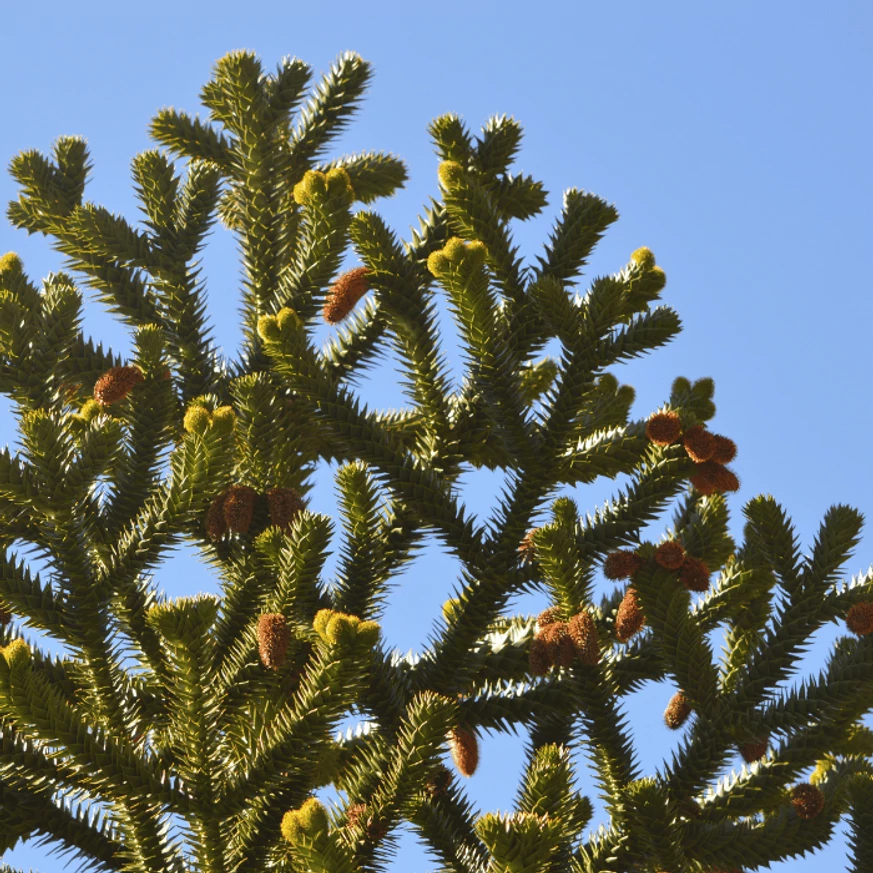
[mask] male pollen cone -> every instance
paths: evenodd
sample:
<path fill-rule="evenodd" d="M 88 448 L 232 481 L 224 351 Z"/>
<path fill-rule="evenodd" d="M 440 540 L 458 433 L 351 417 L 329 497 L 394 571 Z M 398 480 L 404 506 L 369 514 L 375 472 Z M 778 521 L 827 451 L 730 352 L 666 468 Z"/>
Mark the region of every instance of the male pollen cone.
<path fill-rule="evenodd" d="M 672 540 L 661 544 L 656 548 L 654 557 L 656 561 L 661 567 L 671 570 L 678 570 L 685 562 L 686 556 L 684 547 L 678 541 Z"/>
<path fill-rule="evenodd" d="M 11 613 L 4 605 L 0 604 L 0 626 L 5 626 L 10 623 L 11 619 Z"/>
<path fill-rule="evenodd" d="M 859 636 L 863 636 L 873 632 L 873 602 L 862 602 L 853 605 L 849 610 L 846 617 L 846 625 L 849 630 Z"/>
<path fill-rule="evenodd" d="M 570 667 L 576 654 L 573 641 L 569 635 L 567 625 L 562 622 L 554 622 L 543 626 L 536 635 L 544 642 L 546 649 L 546 653 L 550 666 Z"/>
<path fill-rule="evenodd" d="M 560 621 L 561 615 L 561 611 L 559 606 L 554 605 L 549 607 L 540 613 L 537 617 L 537 624 L 541 629 L 547 625 Z"/>
<path fill-rule="evenodd" d="M 478 741 L 475 734 L 462 727 L 456 727 L 450 731 L 448 736 L 451 754 L 456 767 L 462 775 L 469 777 L 473 775 L 477 767 L 479 758 Z"/>
<path fill-rule="evenodd" d="M 257 634 L 260 658 L 263 664 L 270 669 L 277 670 L 284 662 L 290 640 L 290 630 L 284 615 L 272 613 L 259 615 Z"/>
<path fill-rule="evenodd" d="M 636 591 L 632 588 L 628 588 L 617 610 L 615 622 L 615 636 L 619 642 L 624 643 L 633 637 L 645 624 L 645 618 L 636 595 Z"/>
<path fill-rule="evenodd" d="M 367 278 L 369 271 L 367 267 L 362 266 L 351 270 L 341 275 L 330 289 L 326 298 L 323 310 L 323 316 L 328 323 L 335 324 L 343 320 L 352 310 L 369 289 Z"/>
<path fill-rule="evenodd" d="M 739 491 L 739 481 L 735 474 L 727 468 L 713 461 L 709 461 L 696 465 L 694 473 L 689 477 L 691 483 L 702 495 L 710 495 L 717 492 Z"/>
<path fill-rule="evenodd" d="M 715 463 L 722 465 L 729 463 L 735 459 L 737 452 L 737 447 L 734 441 L 722 435 L 712 434 L 715 446 L 715 450 L 710 460 Z"/>
<path fill-rule="evenodd" d="M 100 376 L 94 385 L 93 398 L 102 406 L 108 406 L 125 399 L 132 389 L 144 380 L 143 373 L 135 366 L 120 366 L 111 368 Z"/>
<path fill-rule="evenodd" d="M 224 503 L 224 516 L 228 527 L 232 532 L 241 533 L 246 533 L 251 523 L 257 494 L 255 490 L 248 486 L 237 485 L 229 488 Z"/>
<path fill-rule="evenodd" d="M 805 820 L 813 819 L 821 813 L 825 804 L 825 798 L 820 789 L 808 783 L 802 783 L 795 786 L 792 790 L 792 797 L 791 802 L 798 816 Z"/>
<path fill-rule="evenodd" d="M 551 666 L 548 647 L 544 640 L 538 634 L 532 639 L 529 657 L 529 668 L 532 675 L 537 676 L 543 676 L 547 674 Z"/>
<path fill-rule="evenodd" d="M 584 610 L 571 618 L 567 626 L 569 636 L 572 641 L 576 655 L 582 664 L 595 665 L 600 661 L 600 648 L 598 632 L 593 619 L 589 613 Z"/>
<path fill-rule="evenodd" d="M 224 491 L 214 497 L 207 513 L 206 524 L 206 530 L 207 534 L 212 541 L 216 541 L 220 539 L 227 530 L 227 525 L 224 514 L 224 503 L 228 492 Z"/>
<path fill-rule="evenodd" d="M 689 457 L 696 463 L 700 463 L 705 462 L 711 459 L 715 451 L 715 441 L 712 435 L 707 431 L 703 425 L 697 425 L 688 429 L 683 436 L 683 444 Z"/>
<path fill-rule="evenodd" d="M 680 438 L 682 430 L 681 420 L 676 412 L 669 411 L 654 414 L 647 421 L 646 430 L 647 438 L 657 445 L 666 446 L 671 444 Z"/>
<path fill-rule="evenodd" d="M 682 726 L 692 711 L 692 706 L 681 690 L 672 697 L 664 714 L 664 719 L 666 724 L 670 729 L 675 730 Z"/>
<path fill-rule="evenodd" d="M 606 578 L 615 581 L 631 577 L 639 568 L 644 562 L 642 558 L 633 552 L 628 550 L 618 550 L 608 554 L 603 564 L 603 571 Z"/>
<path fill-rule="evenodd" d="M 275 526 L 285 529 L 289 528 L 298 514 L 306 507 L 297 490 L 290 488 L 274 488 L 267 491 L 267 497 L 271 522 Z"/>
<path fill-rule="evenodd" d="M 709 569 L 703 560 L 686 555 L 685 561 L 680 570 L 680 580 L 685 587 L 690 591 L 701 592 L 709 590 L 710 580 Z"/>
<path fill-rule="evenodd" d="M 742 744 L 739 748 L 740 754 L 747 763 L 752 763 L 763 758 L 767 751 L 769 743 L 768 737 L 752 741 Z"/>

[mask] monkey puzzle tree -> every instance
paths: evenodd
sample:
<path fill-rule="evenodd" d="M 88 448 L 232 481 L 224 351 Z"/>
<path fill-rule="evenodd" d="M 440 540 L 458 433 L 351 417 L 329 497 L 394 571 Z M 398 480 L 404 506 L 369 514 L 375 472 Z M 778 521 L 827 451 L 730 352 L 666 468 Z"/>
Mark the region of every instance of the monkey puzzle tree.
<path fill-rule="evenodd" d="M 22 451 L 0 453 L 0 606 L 3 623 L 0 665 L 0 849 L 36 833 L 74 849 L 94 869 L 137 871 L 376 871 L 385 864 L 398 823 L 411 822 L 443 870 L 462 873 L 750 870 L 821 845 L 843 815 L 851 821 L 856 872 L 873 866 L 873 736 L 859 721 L 873 706 L 873 572 L 842 584 L 838 573 L 856 544 L 863 519 L 845 505 L 829 509 L 808 558 L 801 558 L 790 520 L 771 496 L 748 502 L 743 544 L 730 538 L 725 494 L 737 490 L 734 442 L 706 427 L 715 414 L 712 380 L 676 378 L 664 407 L 631 421 L 634 392 L 607 369 L 669 342 L 680 330 L 678 315 L 658 302 L 666 280 L 649 249 L 638 249 L 620 271 L 574 292 L 583 266 L 617 210 L 593 194 L 571 188 L 536 266 L 522 266 L 508 227 L 547 206 L 542 184 L 510 171 L 522 129 L 508 117 L 491 119 L 476 139 L 453 114 L 432 122 L 441 191 L 406 244 L 368 206 L 405 183 L 404 165 L 383 152 L 326 160 L 323 152 L 349 119 L 371 75 L 367 62 L 344 54 L 301 109 L 311 70 L 292 58 L 268 76 L 251 53 L 235 52 L 220 60 L 202 94 L 211 121 L 163 109 L 150 129 L 161 146 L 134 158 L 133 175 L 145 218 L 139 227 L 83 199 L 89 167 L 85 141 L 63 136 L 49 157 L 27 150 L 11 162 L 22 192 L 7 212 L 14 226 L 47 235 L 70 261 L 36 288 L 13 253 L 0 260 L 0 388 L 16 404 Z M 378 623 L 392 582 L 431 531 L 459 559 L 461 574 L 425 651 L 405 657 L 385 650 Z M 212 349 L 197 257 L 216 214 L 238 236 L 243 266 L 243 347 L 231 365 Z M 480 732 L 520 729 L 529 735 L 527 765 L 511 808 L 480 814 L 441 757 L 448 748 L 461 776 L 476 769 Z M 671 760 L 654 776 L 641 773 L 621 699 L 645 683 L 669 678 L 676 686 L 663 717 L 684 735 Z M 221 577 L 222 594 L 168 599 L 157 593 L 150 573 L 182 541 L 193 544 Z M 388 413 L 368 410 L 355 395 L 354 381 L 393 346 L 406 367 L 409 407 Z M 134 353 L 128 362 L 83 336 L 76 275 L 134 331 Z M 507 488 L 488 522 L 469 517 L 454 488 L 463 471 L 483 467 L 510 472 Z M 795 661 L 817 629 L 834 620 L 848 625 L 821 674 L 789 687 Z M 313 471 L 321 461 L 337 462 L 342 531 L 306 507 Z M 436 325 L 437 301 L 446 295 L 467 357 L 463 384 L 453 387 Z M 592 517 L 557 490 L 622 474 L 630 484 Z M 592 803 L 580 790 L 570 752 L 586 750 L 610 820 L 591 834 Z M 547 591 L 551 606 L 537 617 L 507 614 L 514 594 Z M 52 571 L 45 580 L 11 549 L 19 542 L 35 547 Z M 27 627 L 63 643 L 66 655 L 54 658 L 24 640 Z M 321 349 L 313 347 L 313 329 L 321 317 L 338 327 Z M 326 553 L 337 538 L 342 548 L 335 578 L 323 578 Z M 641 532 L 673 507 L 673 517 L 656 543 Z M 718 628 L 728 641 L 719 661 L 708 638 Z M 350 243 L 364 265 L 340 274 Z M 748 763 L 739 774 L 723 775 L 737 749 Z M 349 712 L 362 716 L 359 730 L 336 734 Z M 314 794 L 327 785 L 337 790 L 329 809 Z M 543 355 L 559 339 L 560 360 Z"/>

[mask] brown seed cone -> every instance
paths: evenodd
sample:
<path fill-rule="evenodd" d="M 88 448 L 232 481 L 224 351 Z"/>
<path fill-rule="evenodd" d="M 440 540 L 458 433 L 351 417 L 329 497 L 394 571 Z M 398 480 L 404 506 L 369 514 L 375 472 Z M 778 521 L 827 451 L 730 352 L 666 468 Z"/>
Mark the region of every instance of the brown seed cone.
<path fill-rule="evenodd" d="M 685 564 L 686 556 L 684 547 L 678 541 L 672 540 L 661 544 L 656 548 L 654 557 L 656 561 L 660 566 L 670 570 L 677 570 Z"/>
<path fill-rule="evenodd" d="M 615 636 L 618 641 L 624 643 L 633 637 L 645 624 L 645 618 L 636 595 L 636 591 L 632 588 L 628 588 L 617 610 L 615 622 Z"/>
<path fill-rule="evenodd" d="M 349 807 L 346 813 L 346 822 L 348 827 L 356 827 L 366 813 L 367 809 L 367 805 L 364 803 L 355 803 Z"/>
<path fill-rule="evenodd" d="M 278 670 L 284 663 L 290 640 L 290 630 L 284 615 L 273 613 L 259 615 L 257 634 L 260 658 L 263 664 L 270 669 Z"/>
<path fill-rule="evenodd" d="M 689 556 L 686 556 L 685 562 L 680 570 L 680 580 L 685 587 L 689 590 L 699 592 L 708 591 L 710 584 L 710 573 L 708 568 L 703 560 Z"/>
<path fill-rule="evenodd" d="M 550 624 L 560 621 L 561 617 L 561 611 L 559 606 L 551 606 L 540 613 L 537 617 L 537 623 L 540 628 L 542 628 Z"/>
<path fill-rule="evenodd" d="M 94 399 L 102 406 L 108 406 L 125 399 L 132 389 L 144 379 L 143 375 L 137 367 L 131 366 L 111 367 L 106 373 L 100 376 L 95 384 L 93 392 Z"/>
<path fill-rule="evenodd" d="M 734 441 L 722 435 L 712 434 L 715 446 L 715 450 L 710 460 L 715 463 L 722 465 L 729 463 L 735 459 L 737 452 L 737 447 Z"/>
<path fill-rule="evenodd" d="M 246 533 L 250 526 L 253 514 L 257 492 L 249 486 L 233 486 L 228 490 L 224 505 L 224 516 L 229 530 L 238 533 Z"/>
<path fill-rule="evenodd" d="M 596 665 L 600 660 L 600 648 L 598 632 L 592 616 L 584 610 L 571 618 L 567 626 L 568 635 L 572 641 L 576 657 L 585 665 Z"/>
<path fill-rule="evenodd" d="M 6 608 L 3 604 L 0 604 L 0 626 L 5 626 L 9 624 L 11 620 L 11 611 Z"/>
<path fill-rule="evenodd" d="M 550 653 L 545 641 L 536 635 L 531 641 L 531 645 L 529 659 L 529 668 L 532 675 L 537 676 L 542 676 L 547 674 L 551 666 Z"/>
<path fill-rule="evenodd" d="M 475 734 L 462 727 L 457 727 L 450 731 L 448 736 L 451 754 L 456 767 L 462 775 L 469 777 L 473 775 L 477 767 L 479 758 L 478 741 Z"/>
<path fill-rule="evenodd" d="M 868 601 L 854 604 L 849 610 L 846 617 L 846 625 L 849 630 L 859 636 L 863 636 L 873 632 L 873 602 Z"/>
<path fill-rule="evenodd" d="M 618 550 L 608 554 L 603 564 L 603 571 L 606 578 L 614 581 L 632 577 L 632 576 L 644 562 L 642 558 L 634 552 L 627 550 Z"/>
<path fill-rule="evenodd" d="M 670 445 L 680 438 L 682 430 L 681 421 L 677 413 L 670 411 L 655 414 L 650 417 L 646 426 L 646 434 L 650 441 L 661 446 Z"/>
<path fill-rule="evenodd" d="M 715 451 L 715 441 L 712 435 L 707 431 L 703 425 L 697 425 L 688 429 L 683 435 L 683 444 L 689 457 L 696 463 L 701 463 L 710 460 Z"/>
<path fill-rule="evenodd" d="M 527 531 L 518 548 L 519 556 L 519 560 L 523 563 L 531 561 L 535 556 L 535 546 L 533 540 L 533 534 L 537 529 L 533 528 Z"/>
<path fill-rule="evenodd" d="M 266 495 L 269 505 L 269 512 L 272 525 L 285 529 L 289 529 L 297 515 L 305 509 L 305 505 L 298 492 L 291 488 L 274 488 L 267 491 Z"/>
<path fill-rule="evenodd" d="M 330 289 L 326 298 L 323 310 L 323 316 L 326 321 L 332 324 L 336 324 L 344 319 L 369 289 L 367 278 L 369 272 L 368 268 L 363 266 L 351 270 L 341 275 Z"/>
<path fill-rule="evenodd" d="M 740 486 L 738 478 L 730 469 L 712 461 L 696 465 L 694 473 L 688 478 L 693 486 L 704 495 L 709 495 L 717 492 L 738 491 Z"/>
<path fill-rule="evenodd" d="M 452 773 L 440 763 L 428 777 L 425 783 L 425 789 L 428 795 L 432 798 L 436 798 L 444 796 L 447 792 L 452 780 Z"/>
<path fill-rule="evenodd" d="M 802 783 L 793 787 L 791 795 L 791 802 L 798 816 L 805 820 L 813 819 L 821 813 L 825 805 L 825 798 L 820 789 L 808 783 Z"/>
<path fill-rule="evenodd" d="M 227 524 L 224 515 L 224 504 L 227 494 L 227 490 L 217 495 L 213 500 L 208 511 L 206 521 L 206 530 L 207 534 L 212 541 L 216 541 L 220 539 L 227 530 Z"/>
<path fill-rule="evenodd" d="M 664 714 L 664 720 L 669 729 L 676 730 L 682 726 L 692 711 L 692 706 L 681 690 L 672 697 Z"/>
<path fill-rule="evenodd" d="M 769 745 L 769 739 L 767 737 L 745 743 L 739 746 L 739 751 L 744 760 L 748 763 L 752 763 L 759 760 L 765 756 Z"/>

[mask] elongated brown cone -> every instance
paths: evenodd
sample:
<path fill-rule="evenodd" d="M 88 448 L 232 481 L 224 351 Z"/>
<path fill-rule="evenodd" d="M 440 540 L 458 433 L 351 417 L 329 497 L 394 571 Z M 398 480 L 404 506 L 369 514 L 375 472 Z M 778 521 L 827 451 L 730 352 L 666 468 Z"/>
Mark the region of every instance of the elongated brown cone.
<path fill-rule="evenodd" d="M 618 550 L 608 554 L 603 564 L 603 571 L 606 578 L 614 581 L 628 578 L 632 578 L 633 575 L 644 562 L 642 558 L 633 552 L 628 550 Z"/>
<path fill-rule="evenodd" d="M 425 783 L 425 789 L 428 795 L 432 798 L 437 798 L 445 795 L 452 781 L 452 773 L 444 766 L 440 763 L 428 777 Z"/>
<path fill-rule="evenodd" d="M 683 566 L 686 559 L 686 555 L 684 547 L 678 541 L 672 540 L 661 544 L 656 548 L 654 557 L 656 561 L 660 566 L 670 570 L 676 570 Z"/>
<path fill-rule="evenodd" d="M 684 723 L 692 711 L 692 706 L 681 690 L 672 697 L 664 714 L 664 719 L 667 726 L 673 730 L 679 729 Z"/>
<path fill-rule="evenodd" d="M 518 548 L 519 555 L 519 559 L 522 563 L 526 563 L 532 560 L 535 556 L 535 546 L 533 540 L 533 534 L 537 529 L 533 528 L 527 531 Z"/>
<path fill-rule="evenodd" d="M 213 500 L 208 511 L 206 521 L 206 530 L 207 534 L 212 541 L 217 541 L 224 535 L 227 530 L 227 525 L 224 515 L 224 504 L 227 493 L 226 491 L 217 495 Z"/>
<path fill-rule="evenodd" d="M 748 742 L 739 746 L 740 754 L 747 763 L 752 763 L 763 758 L 767 751 L 769 744 L 769 739 L 765 737 L 761 739 Z"/>
<path fill-rule="evenodd" d="M 615 636 L 618 641 L 624 643 L 633 637 L 645 624 L 645 617 L 640 606 L 634 588 L 628 588 L 616 613 L 615 626 Z"/>
<path fill-rule="evenodd" d="M 257 492 L 249 486 L 232 486 L 228 491 L 224 503 L 224 516 L 229 530 L 238 533 L 246 533 L 251 523 Z"/>
<path fill-rule="evenodd" d="M 737 452 L 737 447 L 734 441 L 722 435 L 713 434 L 715 449 L 710 461 L 722 465 L 728 464 L 735 459 Z"/>
<path fill-rule="evenodd" d="M 710 433 L 701 425 L 697 425 L 688 429 L 683 435 L 683 444 L 689 457 L 697 463 L 702 463 L 711 459 L 715 451 L 715 441 Z"/>
<path fill-rule="evenodd" d="M 288 530 L 297 516 L 305 508 L 305 504 L 296 490 L 291 488 L 274 488 L 267 491 L 267 497 L 271 522 L 275 526 Z"/>
<path fill-rule="evenodd" d="M 270 669 L 278 670 L 284 663 L 290 640 L 290 630 L 284 615 L 275 613 L 259 615 L 257 634 L 260 658 L 263 664 Z"/>
<path fill-rule="evenodd" d="M 568 633 L 568 626 L 562 622 L 554 622 L 544 626 L 539 630 L 537 636 L 544 642 L 546 649 L 546 654 L 550 666 L 569 667 L 573 662 L 575 655 L 574 644 Z"/>
<path fill-rule="evenodd" d="M 681 421 L 677 413 L 671 411 L 653 414 L 646 424 L 646 432 L 648 439 L 657 445 L 664 446 L 672 444 L 680 437 L 682 430 Z"/>
<path fill-rule="evenodd" d="M 529 668 L 532 675 L 537 676 L 542 676 L 547 674 L 551 666 L 552 666 L 548 647 L 543 639 L 537 635 L 532 639 L 529 657 Z"/>
<path fill-rule="evenodd" d="M 569 637 L 572 641 L 576 656 L 580 662 L 586 665 L 596 665 L 600 660 L 600 648 L 598 632 L 592 616 L 584 610 L 571 618 L 567 625 Z"/>
<path fill-rule="evenodd" d="M 685 587 L 690 591 L 701 592 L 708 590 L 710 583 L 710 576 L 708 567 L 703 560 L 686 555 L 685 561 L 680 570 L 680 580 Z"/>
<path fill-rule="evenodd" d="M 825 798 L 820 789 L 808 783 L 802 783 L 793 787 L 791 795 L 791 802 L 798 816 L 805 820 L 810 820 L 818 816 L 825 807 Z"/>
<path fill-rule="evenodd" d="M 466 729 L 459 726 L 450 731 L 448 738 L 451 754 L 456 767 L 462 775 L 469 777 L 473 775 L 478 765 L 479 755 L 477 735 Z"/>
<path fill-rule="evenodd" d="M 131 366 L 121 366 L 111 368 L 99 377 L 95 384 L 93 392 L 94 399 L 102 406 L 108 406 L 125 399 L 132 389 L 144 379 L 143 375 L 137 367 Z"/>
<path fill-rule="evenodd" d="M 847 629 L 859 636 L 864 636 L 873 632 L 873 602 L 862 602 L 853 605 L 849 610 L 846 617 L 846 623 Z"/>
<path fill-rule="evenodd" d="M 5 626 L 9 624 L 11 620 L 11 612 L 2 604 L 0 604 L 0 626 Z"/>
<path fill-rule="evenodd" d="M 369 289 L 367 278 L 369 272 L 368 268 L 363 266 L 351 270 L 341 275 L 330 289 L 326 298 L 323 310 L 323 315 L 326 321 L 332 324 L 336 324 L 344 319 Z"/>

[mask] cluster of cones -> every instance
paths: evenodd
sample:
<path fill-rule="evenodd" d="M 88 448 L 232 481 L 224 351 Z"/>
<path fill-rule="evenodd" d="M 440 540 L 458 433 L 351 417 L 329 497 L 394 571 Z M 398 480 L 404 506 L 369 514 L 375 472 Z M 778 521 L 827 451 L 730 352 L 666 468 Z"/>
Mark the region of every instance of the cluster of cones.
<path fill-rule="evenodd" d="M 553 666 L 570 667 L 575 659 L 586 665 L 596 665 L 600 659 L 600 647 L 598 634 L 594 621 L 588 612 L 584 610 L 575 615 L 567 622 L 560 621 L 558 607 L 551 607 L 540 614 L 537 619 L 537 630 L 531 645 L 530 654 L 530 670 L 533 675 L 540 676 L 545 675 Z"/>
<path fill-rule="evenodd" d="M 668 446 L 681 440 L 688 455 L 695 464 L 695 471 L 690 478 L 692 484 L 703 496 L 719 492 L 738 491 L 740 484 L 736 474 L 725 466 L 736 457 L 737 445 L 727 437 L 707 431 L 704 425 L 696 425 L 683 431 L 681 419 L 676 412 L 668 411 L 654 414 L 647 422 L 646 435 L 655 445 Z"/>
<path fill-rule="evenodd" d="M 677 541 L 668 541 L 659 545 L 655 550 L 654 558 L 657 564 L 665 569 L 678 572 L 680 582 L 690 591 L 706 591 L 709 587 L 709 569 L 704 561 L 687 554 L 683 546 Z M 627 590 L 617 610 L 614 628 L 615 637 L 620 642 L 624 643 L 631 639 L 646 623 L 635 589 L 631 585 Z M 637 553 L 629 550 L 618 550 L 609 554 L 604 562 L 603 569 L 605 577 L 614 581 L 628 578 L 632 580 L 635 573 L 646 563 L 646 559 Z"/>
<path fill-rule="evenodd" d="M 269 517 L 271 524 L 288 531 L 296 516 L 306 507 L 296 489 L 286 488 L 272 488 L 262 495 L 249 486 L 237 485 L 227 489 L 216 496 L 209 507 L 206 520 L 206 532 L 211 540 L 218 541 L 227 531 L 244 534 L 249 532 L 253 520 L 256 516 Z"/>

